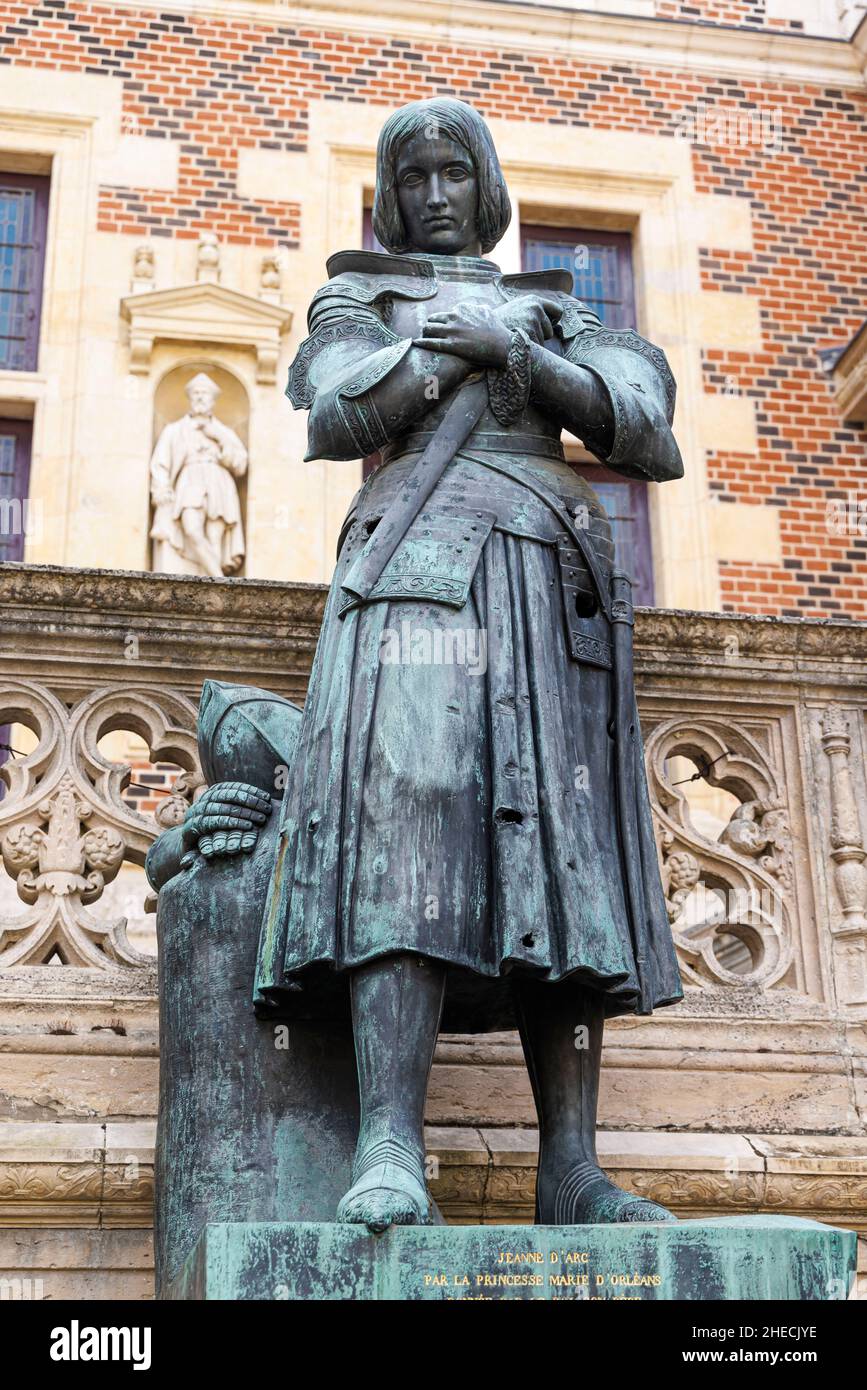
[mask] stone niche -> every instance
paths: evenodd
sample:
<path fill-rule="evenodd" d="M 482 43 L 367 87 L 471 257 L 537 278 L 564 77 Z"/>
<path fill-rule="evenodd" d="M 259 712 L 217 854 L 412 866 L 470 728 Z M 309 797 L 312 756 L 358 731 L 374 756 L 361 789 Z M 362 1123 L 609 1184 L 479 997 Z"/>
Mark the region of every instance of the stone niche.
<path fill-rule="evenodd" d="M 112 496 L 108 510 L 117 523 L 113 561 L 121 567 L 187 575 L 245 575 L 268 564 L 262 553 L 273 550 L 274 507 L 270 502 L 290 456 L 275 381 L 284 368 L 293 313 L 284 301 L 284 267 L 280 248 L 221 246 L 216 236 L 203 231 L 198 244 L 143 243 L 133 250 L 129 293 L 119 300 L 119 348 L 128 376 L 122 391 L 124 426 L 116 464 L 130 476 L 130 486 Z M 214 421 L 232 431 L 246 452 L 247 471 L 239 474 L 239 460 L 232 460 L 231 521 L 225 539 L 210 534 L 208 548 L 178 533 L 173 499 L 164 498 L 156 537 L 152 535 L 156 512 L 152 483 L 153 451 L 165 427 L 184 418 L 190 407 L 185 387 L 202 372 L 220 389 L 213 408 Z M 219 478 L 213 491 L 223 505 L 228 500 Z M 172 471 L 177 460 L 178 439 L 173 442 Z M 237 491 L 240 515 L 236 513 L 233 492 Z M 230 447 L 219 462 L 229 461 Z"/>
<path fill-rule="evenodd" d="M 249 439 L 251 406 L 247 388 L 238 376 L 217 360 L 205 356 L 180 362 L 166 370 L 159 380 L 154 392 L 151 454 L 166 426 L 181 419 L 190 408 L 186 390 L 190 381 L 199 374 L 206 374 L 220 390 L 213 409 L 216 418 L 237 435 L 248 454 L 248 466 L 243 476 L 235 479 L 245 537 L 247 532 L 248 498 L 251 470 L 255 462 L 249 459 L 250 445 Z M 201 575 L 202 571 L 196 564 L 180 555 L 164 542 L 152 539 L 150 543 L 150 568 L 157 572 Z M 154 517 L 154 503 L 150 498 L 148 530 L 150 532 Z M 246 560 L 237 573 L 243 575 L 246 569 Z"/>

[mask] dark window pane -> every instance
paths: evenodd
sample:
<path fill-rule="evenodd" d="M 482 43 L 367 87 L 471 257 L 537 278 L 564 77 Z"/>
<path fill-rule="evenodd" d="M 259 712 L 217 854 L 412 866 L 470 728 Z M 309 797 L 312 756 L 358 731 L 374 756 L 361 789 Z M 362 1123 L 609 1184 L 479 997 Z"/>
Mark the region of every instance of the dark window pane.
<path fill-rule="evenodd" d="M 31 421 L 0 419 L 0 562 L 21 560 L 24 549 L 24 536 L 27 514 L 25 505 L 29 489 Z M 10 726 L 0 724 L 0 765 L 10 757 L 9 749 L 4 747 L 10 743 Z M 0 779 L 0 801 L 5 793 L 5 785 Z"/>
<path fill-rule="evenodd" d="M 639 481 L 628 480 L 601 466 L 576 464 L 575 470 L 591 484 L 605 509 L 611 522 L 616 551 L 616 565 L 630 575 L 633 583 L 633 599 L 635 603 L 649 606 L 654 603 L 654 591 L 647 484 Z"/>
<path fill-rule="evenodd" d="M 619 329 L 636 328 L 630 235 L 589 229 L 524 225 L 521 233 L 523 270 L 563 268 L 573 271 L 575 296 L 591 307 L 608 327 Z M 647 484 L 629 479 L 601 466 L 574 464 L 575 470 L 588 479 L 605 508 L 612 524 L 618 565 L 633 579 L 633 596 L 636 604 L 653 605 L 654 595 Z"/>
<path fill-rule="evenodd" d="M 49 181 L 48 177 L 0 174 L 0 368 L 15 370 L 36 370 L 38 349 Z"/>
<path fill-rule="evenodd" d="M 521 233 L 523 269 L 528 271 L 561 268 L 573 272 L 575 296 L 591 308 L 607 326 L 619 329 L 635 327 L 635 316 L 630 237 L 629 233 L 615 233 L 556 227 L 524 226 Z"/>
<path fill-rule="evenodd" d="M 366 207 L 363 211 L 362 249 L 384 253 L 386 249 L 379 241 L 374 232 L 372 220 L 372 209 Z"/>
<path fill-rule="evenodd" d="M 0 562 L 19 561 L 23 558 L 25 536 L 28 518 L 28 499 L 32 426 L 30 421 L 11 419 L 0 419 Z"/>

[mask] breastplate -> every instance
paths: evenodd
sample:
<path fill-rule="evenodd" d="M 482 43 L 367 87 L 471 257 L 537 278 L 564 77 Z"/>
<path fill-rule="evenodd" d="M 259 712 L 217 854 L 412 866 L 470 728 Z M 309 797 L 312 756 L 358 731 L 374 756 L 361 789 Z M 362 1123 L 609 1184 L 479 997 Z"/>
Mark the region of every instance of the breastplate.
<path fill-rule="evenodd" d="M 426 320 L 432 314 L 446 311 L 462 303 L 494 310 L 506 302 L 497 288 L 498 273 L 475 270 L 465 271 L 452 268 L 442 269 L 437 266 L 436 295 L 423 301 L 394 298 L 387 325 L 400 338 L 416 338 L 422 335 Z M 550 421 L 530 402 L 514 428 L 524 432 L 559 439 L 560 430 L 552 429 Z M 424 421 L 426 431 L 435 429 L 448 407 L 450 396 L 433 403 Z M 488 408 L 482 417 L 478 428 L 480 432 L 498 432 L 503 428 Z"/>

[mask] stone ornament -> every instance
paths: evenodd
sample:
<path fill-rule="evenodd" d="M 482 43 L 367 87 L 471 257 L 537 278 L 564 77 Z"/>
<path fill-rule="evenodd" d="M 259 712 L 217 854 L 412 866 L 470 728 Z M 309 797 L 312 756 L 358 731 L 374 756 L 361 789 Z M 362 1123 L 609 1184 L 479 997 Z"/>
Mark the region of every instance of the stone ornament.
<path fill-rule="evenodd" d="M 646 752 L 652 801 L 662 854 L 663 880 L 669 915 L 684 979 L 695 985 L 770 986 L 780 981 L 792 962 L 791 893 L 791 843 L 788 816 L 775 772 L 758 743 L 743 729 L 726 720 L 708 717 L 702 720 L 669 719 L 658 726 L 647 740 Z M 679 755 L 694 761 L 709 785 L 731 791 L 741 802 L 716 841 L 708 840 L 694 827 L 686 794 L 669 779 L 668 764 Z M 751 963 L 747 969 L 735 971 L 725 966 L 721 938 L 738 938 L 749 950 Z"/>
<path fill-rule="evenodd" d="M 217 236 L 210 232 L 203 232 L 198 243 L 196 277 L 197 281 L 218 283 L 220 279 L 220 248 Z"/>
<path fill-rule="evenodd" d="M 829 834 L 832 877 L 840 912 L 831 919 L 831 930 L 835 959 L 838 996 L 842 1005 L 862 1013 L 867 1002 L 867 861 L 862 824 L 856 795 L 851 758 L 853 742 L 847 712 L 839 705 L 829 705 L 823 712 L 820 723 L 821 745 L 829 761 L 830 822 Z"/>
<path fill-rule="evenodd" d="M 6 681 L 0 688 L 0 719 L 27 723 L 39 731 L 39 741 L 32 753 L 6 761 L 1 772 L 7 789 L 0 806 L 0 856 L 28 910 L 0 925 L 0 967 L 47 964 L 57 958 L 65 965 L 105 968 L 111 965 L 141 966 L 152 962 L 128 944 L 125 919 L 105 920 L 91 910 L 125 860 L 141 863 L 159 830 L 179 823 L 203 781 L 196 754 L 194 706 L 182 696 L 152 688 L 108 687 L 93 692 L 69 710 L 49 689 L 29 682 Z M 162 759 L 186 765 L 156 819 L 140 815 L 122 798 L 131 769 L 108 761 L 97 747 L 105 732 L 127 728 L 145 739 L 154 761 Z"/>
<path fill-rule="evenodd" d="M 154 289 L 155 263 L 153 247 L 145 243 L 135 249 L 134 256 L 131 289 L 133 293 L 147 292 Z"/>
<path fill-rule="evenodd" d="M 275 250 L 264 254 L 262 258 L 260 276 L 260 290 L 259 297 L 264 301 L 276 304 L 281 303 L 282 273 L 279 252 Z"/>
<path fill-rule="evenodd" d="M 832 810 L 830 834 L 831 858 L 835 867 L 835 881 L 844 921 L 837 932 L 867 933 L 867 864 L 867 853 L 855 796 L 850 765 L 851 737 L 845 711 L 838 706 L 829 706 L 824 712 L 821 723 L 822 744 L 831 765 L 831 779 L 830 783 Z"/>

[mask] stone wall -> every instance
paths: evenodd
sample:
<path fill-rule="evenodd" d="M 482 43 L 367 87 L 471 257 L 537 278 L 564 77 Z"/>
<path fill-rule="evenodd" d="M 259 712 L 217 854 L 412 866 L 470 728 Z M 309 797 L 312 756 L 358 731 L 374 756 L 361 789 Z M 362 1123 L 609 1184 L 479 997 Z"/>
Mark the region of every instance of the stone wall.
<path fill-rule="evenodd" d="M 803 1215 L 867 1231 L 867 699 L 867 634 L 861 625 L 646 610 L 637 614 L 636 645 L 639 698 L 666 893 L 687 989 L 685 1003 L 649 1019 L 618 1019 L 607 1028 L 601 1108 L 601 1160 L 618 1180 L 691 1216 L 763 1211 Z M 123 863 L 147 895 L 139 866 L 159 825 L 124 799 L 125 771 L 104 753 L 106 735 L 128 730 L 147 743 L 152 758 L 181 768 L 162 822 L 181 814 L 201 782 L 194 740 L 195 702 L 205 676 L 257 684 L 302 700 L 325 598 L 322 587 L 6 565 L 0 571 L 0 723 L 33 730 L 32 751 L 7 763 L 0 812 L 0 849 L 19 890 L 0 895 L 0 1274 L 23 1296 L 149 1297 L 152 1154 L 158 1067 L 155 966 L 133 946 L 108 902 L 113 872 Z M 436 1198 L 451 1221 L 531 1221 L 535 1137 L 531 1094 L 515 1036 L 441 1038 L 432 1078 L 428 1116 Z"/>

